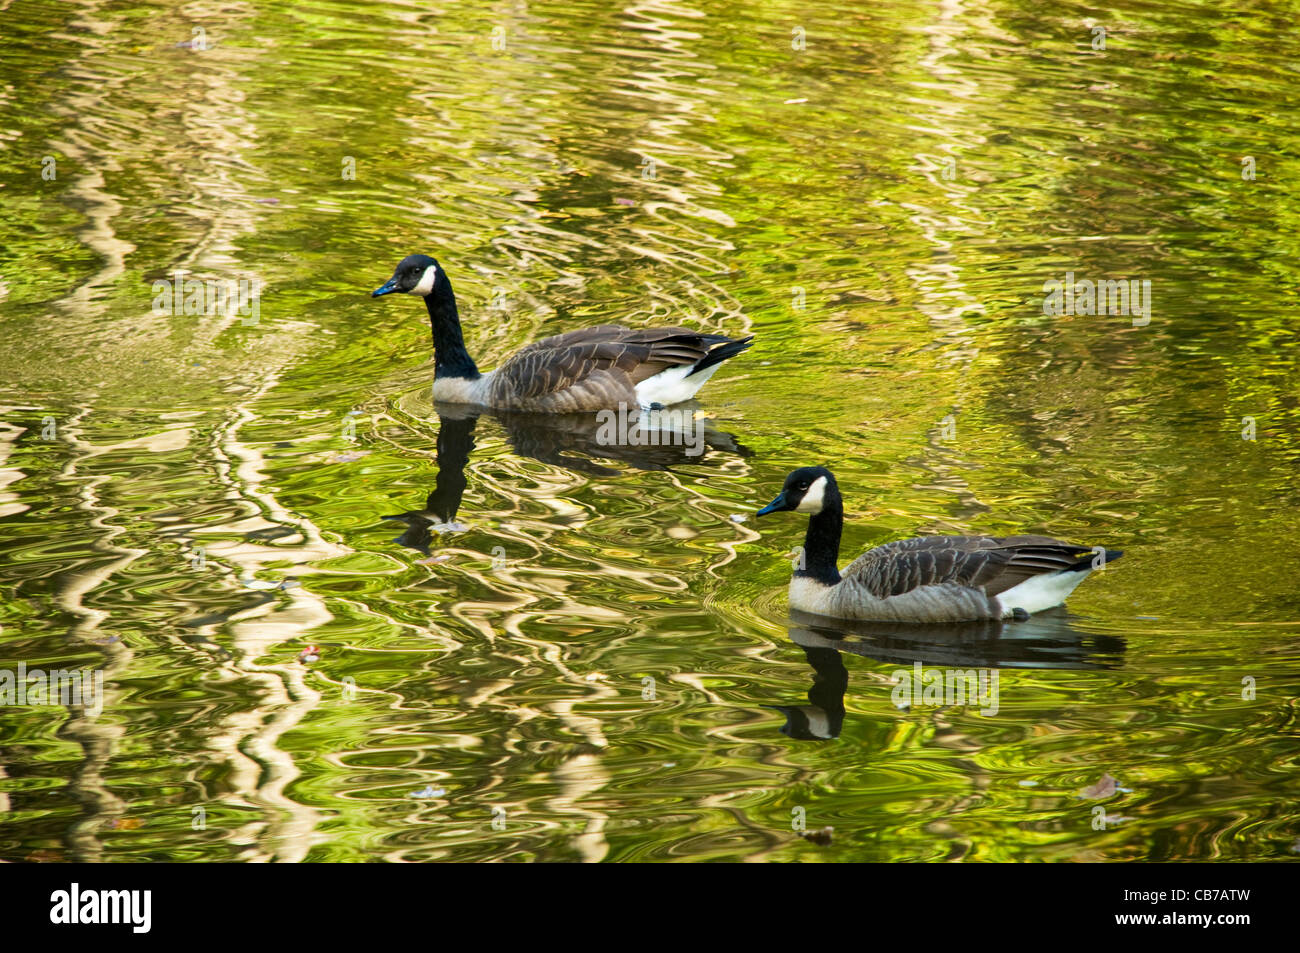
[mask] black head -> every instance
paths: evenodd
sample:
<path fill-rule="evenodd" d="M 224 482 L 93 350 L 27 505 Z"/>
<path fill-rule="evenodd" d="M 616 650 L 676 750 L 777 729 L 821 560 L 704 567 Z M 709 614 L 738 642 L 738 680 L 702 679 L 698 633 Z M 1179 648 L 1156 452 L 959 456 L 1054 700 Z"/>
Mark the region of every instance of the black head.
<path fill-rule="evenodd" d="M 397 266 L 391 279 L 372 293 L 372 298 L 396 292 L 428 296 L 439 282 L 446 282 L 446 276 L 434 258 L 420 254 L 414 254 L 404 258 Z"/>
<path fill-rule="evenodd" d="M 815 515 L 833 500 L 838 500 L 839 496 L 836 480 L 831 471 L 823 467 L 804 467 L 791 472 L 787 477 L 781 493 L 769 504 L 757 512 L 759 516 L 774 512 L 797 511 Z"/>

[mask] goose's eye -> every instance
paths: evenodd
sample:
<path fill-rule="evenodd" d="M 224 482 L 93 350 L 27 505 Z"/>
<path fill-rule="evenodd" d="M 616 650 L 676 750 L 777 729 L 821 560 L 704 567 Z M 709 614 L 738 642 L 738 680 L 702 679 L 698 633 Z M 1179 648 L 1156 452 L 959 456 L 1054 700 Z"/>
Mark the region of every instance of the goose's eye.
<path fill-rule="evenodd" d="M 797 487 L 800 491 L 804 491 L 809 488 L 809 484 L 806 482 L 801 482 Z"/>

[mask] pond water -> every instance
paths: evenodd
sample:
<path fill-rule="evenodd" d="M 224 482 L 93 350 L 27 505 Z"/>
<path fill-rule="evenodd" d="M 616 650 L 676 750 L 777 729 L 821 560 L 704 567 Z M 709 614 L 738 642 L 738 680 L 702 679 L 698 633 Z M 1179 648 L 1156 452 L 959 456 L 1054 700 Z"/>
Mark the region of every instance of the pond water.
<path fill-rule="evenodd" d="M 0 706 L 0 860 L 556 861 L 1289 860 L 1300 850 L 1297 700 L 1300 689 L 1298 290 L 1296 207 L 1300 42 L 1288 8 L 1127 1 L 1102 18 L 1088 5 L 1017 2 L 780 3 L 746 11 L 716 0 L 624 3 L 81 3 L 13 3 L 0 16 L 0 671 L 101 671 L 96 701 Z M 436 255 L 456 284 L 470 349 L 485 369 L 537 336 L 600 323 L 681 324 L 757 339 L 698 395 L 707 448 L 602 446 L 585 420 L 476 416 L 431 402 L 432 356 L 425 310 L 409 297 L 368 297 L 408 252 Z M 754 516 L 794 466 L 832 466 L 847 500 L 843 563 L 872 545 L 917 534 L 1034 532 L 1126 551 L 1056 612 L 1008 626 L 839 631 L 789 614 L 785 590 L 803 519 Z M 255 291 L 257 310 L 154 306 L 176 275 Z M 995 705 L 899 697 L 920 670 L 977 673 Z M 1082 281 L 1137 281 L 1126 307 L 1089 314 Z M 1050 283 L 1070 281 L 1072 307 L 1052 307 Z M 796 835 L 834 826 L 830 845 Z"/>

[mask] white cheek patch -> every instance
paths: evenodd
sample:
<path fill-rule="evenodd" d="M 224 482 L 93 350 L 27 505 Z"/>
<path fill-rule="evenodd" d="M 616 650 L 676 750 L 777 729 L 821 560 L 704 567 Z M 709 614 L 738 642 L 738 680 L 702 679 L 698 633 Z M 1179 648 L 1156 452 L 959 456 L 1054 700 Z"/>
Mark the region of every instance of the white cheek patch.
<path fill-rule="evenodd" d="M 438 268 L 434 265 L 430 265 L 425 271 L 419 283 L 407 293 L 422 296 L 427 296 L 433 288 L 436 278 Z"/>
<path fill-rule="evenodd" d="M 808 489 L 796 508 L 797 511 L 815 514 L 822 511 L 824 503 L 824 493 L 827 481 L 825 477 L 818 477 Z"/>

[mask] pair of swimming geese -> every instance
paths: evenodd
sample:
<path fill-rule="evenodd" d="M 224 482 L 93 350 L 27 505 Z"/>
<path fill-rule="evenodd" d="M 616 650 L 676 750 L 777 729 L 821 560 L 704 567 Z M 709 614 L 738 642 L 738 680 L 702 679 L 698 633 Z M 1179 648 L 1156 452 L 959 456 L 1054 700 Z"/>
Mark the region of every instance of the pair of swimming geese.
<path fill-rule="evenodd" d="M 1043 536 L 934 536 L 900 540 L 869 550 L 841 572 L 837 568 L 844 508 L 834 475 L 824 467 L 803 467 L 790 473 L 779 495 L 757 515 L 786 511 L 809 514 L 803 553 L 790 585 L 789 602 L 793 609 L 839 619 L 926 623 L 1027 618 L 1029 614 L 1060 605 L 1093 569 L 1122 555 L 1119 551 L 1074 545 Z M 400 261 L 391 279 L 371 294 L 376 297 L 398 292 L 422 296 L 430 316 L 435 350 L 434 400 L 496 409 L 548 413 L 595 411 L 619 407 L 655 408 L 690 400 L 726 360 L 750 347 L 753 338 L 736 339 L 679 328 L 630 329 L 607 324 L 546 338 L 521 349 L 493 371 L 481 373 L 466 349 L 451 281 L 435 259 L 418 253 Z"/>

